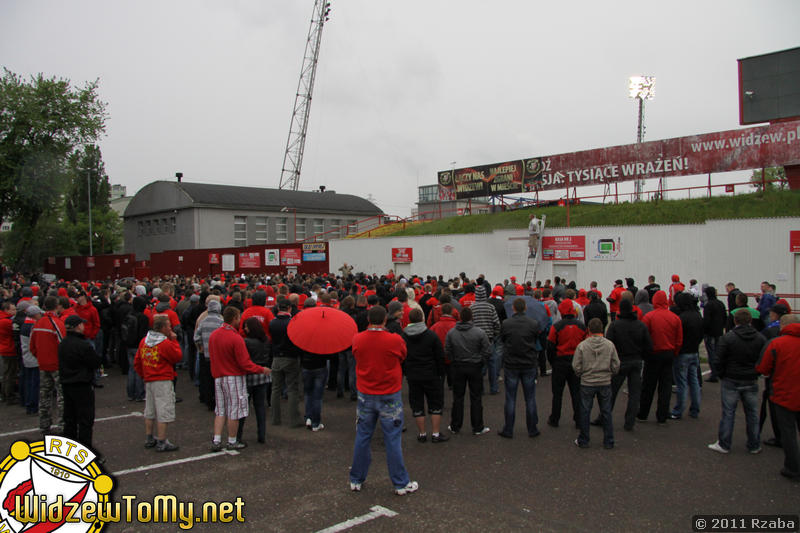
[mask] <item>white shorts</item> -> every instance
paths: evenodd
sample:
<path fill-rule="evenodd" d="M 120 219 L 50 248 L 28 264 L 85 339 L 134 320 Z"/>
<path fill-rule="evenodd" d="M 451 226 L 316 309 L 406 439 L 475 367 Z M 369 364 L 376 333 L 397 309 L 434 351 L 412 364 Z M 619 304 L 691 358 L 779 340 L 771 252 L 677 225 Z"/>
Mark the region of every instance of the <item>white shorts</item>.
<path fill-rule="evenodd" d="M 159 380 L 145 383 L 145 393 L 146 391 L 144 418 L 148 419 L 155 419 L 160 423 L 169 423 L 175 421 L 175 399 L 174 386 L 172 380 Z"/>
<path fill-rule="evenodd" d="M 248 396 L 245 376 L 224 376 L 219 378 L 215 378 L 215 398 L 216 402 L 215 415 L 226 417 L 230 420 L 236 420 L 245 418 L 249 415 L 248 404 Z"/>

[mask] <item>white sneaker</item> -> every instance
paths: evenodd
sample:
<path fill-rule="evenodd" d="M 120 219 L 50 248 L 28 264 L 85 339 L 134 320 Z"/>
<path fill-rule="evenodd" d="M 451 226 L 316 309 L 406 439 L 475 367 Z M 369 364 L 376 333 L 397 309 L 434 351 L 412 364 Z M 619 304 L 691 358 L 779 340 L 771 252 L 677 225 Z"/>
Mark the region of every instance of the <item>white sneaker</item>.
<path fill-rule="evenodd" d="M 310 418 L 307 418 L 305 421 L 305 425 L 307 429 L 312 429 L 312 422 Z"/>
<path fill-rule="evenodd" d="M 362 484 L 360 483 L 350 482 L 350 490 L 354 492 L 360 492 L 361 490 Z"/>
<path fill-rule="evenodd" d="M 760 447 L 757 448 L 752 450 L 749 450 L 749 453 L 752 454 L 759 454 L 762 452 L 762 448 Z"/>
<path fill-rule="evenodd" d="M 311 427 L 311 429 L 313 432 L 317 432 L 323 430 L 324 430 L 325 426 L 321 423 L 319 425 L 315 427 Z"/>
<path fill-rule="evenodd" d="M 485 427 L 481 430 L 473 433 L 475 434 L 473 435 L 481 435 L 490 432 L 490 428 L 489 427 Z"/>
<path fill-rule="evenodd" d="M 718 440 L 717 442 L 708 445 L 708 448 L 719 453 L 725 454 L 729 454 L 729 450 L 727 450 L 720 445 Z"/>
<path fill-rule="evenodd" d="M 395 489 L 395 494 L 400 496 L 412 493 L 418 490 L 419 486 L 418 482 L 414 481 L 410 481 L 405 487 L 399 489 Z"/>

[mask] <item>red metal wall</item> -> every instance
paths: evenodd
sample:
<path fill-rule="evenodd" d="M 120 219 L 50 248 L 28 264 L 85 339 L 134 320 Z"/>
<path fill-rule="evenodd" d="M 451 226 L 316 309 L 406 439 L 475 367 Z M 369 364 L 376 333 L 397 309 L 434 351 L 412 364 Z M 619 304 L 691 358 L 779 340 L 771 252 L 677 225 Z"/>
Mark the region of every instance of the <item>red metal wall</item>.
<path fill-rule="evenodd" d="M 151 254 L 150 261 L 135 261 L 135 255 L 118 255 L 94 256 L 95 266 L 91 268 L 87 267 L 87 256 L 57 257 L 52 264 L 49 260 L 44 266 L 44 271 L 63 279 L 100 280 L 110 277 L 114 279 L 131 276 L 138 278 L 169 275 L 199 276 L 216 275 L 221 273 L 222 264 L 209 265 L 209 253 L 215 253 L 219 255 L 232 254 L 236 257 L 235 270 L 229 274 L 274 274 L 286 271 L 287 266 L 265 266 L 264 249 L 298 249 L 302 258 L 302 243 L 257 245 L 244 247 L 191 250 L 174 250 Z M 299 273 L 326 273 L 330 271 L 328 243 L 324 243 L 325 261 L 303 262 L 297 266 Z M 259 252 L 261 259 L 259 268 L 240 268 L 238 254 L 242 252 Z M 65 266 L 65 259 L 70 259 L 71 266 L 68 270 Z M 115 259 L 119 260 L 120 268 L 114 268 Z"/>

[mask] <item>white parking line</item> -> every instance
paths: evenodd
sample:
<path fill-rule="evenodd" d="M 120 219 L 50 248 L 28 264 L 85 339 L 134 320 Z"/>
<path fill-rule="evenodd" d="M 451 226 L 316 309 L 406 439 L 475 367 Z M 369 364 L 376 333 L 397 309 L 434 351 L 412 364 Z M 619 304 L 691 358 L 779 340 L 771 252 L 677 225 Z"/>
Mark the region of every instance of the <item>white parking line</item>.
<path fill-rule="evenodd" d="M 141 466 L 129 469 L 113 472 L 112 475 L 117 476 L 138 472 L 153 470 L 175 465 L 198 461 L 218 457 L 222 457 L 226 455 L 239 455 L 240 452 L 233 450 L 224 450 L 220 452 L 207 453 L 203 455 L 179 459 L 148 465 Z"/>
<path fill-rule="evenodd" d="M 382 506 L 377 505 L 370 508 L 372 512 L 353 518 L 319 531 L 316 533 L 337 533 L 367 522 L 382 516 L 389 517 L 393 517 L 398 515 L 398 513 Z"/>
<path fill-rule="evenodd" d="M 95 422 L 100 422 L 125 418 L 132 417 L 139 417 L 144 416 L 142 412 L 135 411 L 127 414 L 107 417 L 95 419 Z M 27 429 L 3 433 L 0 433 L 0 438 L 9 436 L 25 434 L 28 433 L 39 432 L 39 427 L 35 428 Z"/>

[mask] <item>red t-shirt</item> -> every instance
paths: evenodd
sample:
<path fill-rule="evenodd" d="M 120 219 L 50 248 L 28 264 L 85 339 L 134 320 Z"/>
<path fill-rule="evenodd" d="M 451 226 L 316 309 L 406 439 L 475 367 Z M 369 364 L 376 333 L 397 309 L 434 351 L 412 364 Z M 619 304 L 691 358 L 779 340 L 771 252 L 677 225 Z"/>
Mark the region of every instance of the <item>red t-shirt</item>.
<path fill-rule="evenodd" d="M 268 338 L 271 338 L 269 332 L 269 323 L 274 319 L 274 315 L 267 307 L 261 306 L 250 306 L 242 314 L 240 320 L 239 332 L 242 337 L 246 337 L 244 330 L 244 324 L 247 319 L 254 317 L 258 319 L 261 323 Z"/>
<path fill-rule="evenodd" d="M 209 336 L 209 352 L 211 371 L 213 378 L 263 373 L 264 368 L 253 363 L 247 350 L 244 340 L 235 329 L 228 324 L 224 324 Z"/>
<path fill-rule="evenodd" d="M 392 394 L 402 390 L 402 372 L 401 363 L 405 360 L 407 353 L 406 343 L 401 336 L 388 332 L 382 328 L 370 328 L 354 336 L 352 349 L 356 362 L 356 382 L 358 390 L 364 394 L 381 395 Z"/>

